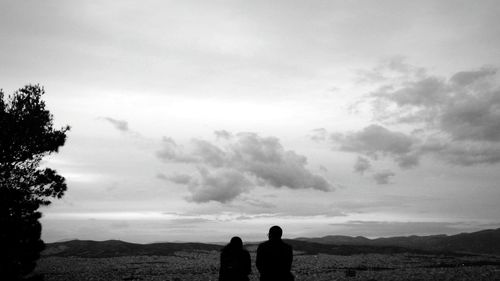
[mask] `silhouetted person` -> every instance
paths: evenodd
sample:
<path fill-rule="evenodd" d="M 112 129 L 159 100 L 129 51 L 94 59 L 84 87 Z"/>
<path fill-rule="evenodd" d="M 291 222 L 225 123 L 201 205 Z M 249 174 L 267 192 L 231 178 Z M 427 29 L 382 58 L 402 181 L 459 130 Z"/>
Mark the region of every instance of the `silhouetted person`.
<path fill-rule="evenodd" d="M 256 265 L 259 272 L 261 281 L 293 281 L 294 277 L 291 272 L 291 270 L 293 255 L 292 247 L 281 240 L 282 230 L 279 226 L 274 226 L 270 228 L 268 235 L 269 240 L 260 244 L 257 250 Z"/>
<path fill-rule="evenodd" d="M 251 272 L 251 260 L 249 252 L 243 248 L 243 244 L 241 238 L 237 237 L 233 237 L 227 245 L 221 250 L 220 260 L 219 281 L 247 281 L 249 280 L 248 276 Z"/>

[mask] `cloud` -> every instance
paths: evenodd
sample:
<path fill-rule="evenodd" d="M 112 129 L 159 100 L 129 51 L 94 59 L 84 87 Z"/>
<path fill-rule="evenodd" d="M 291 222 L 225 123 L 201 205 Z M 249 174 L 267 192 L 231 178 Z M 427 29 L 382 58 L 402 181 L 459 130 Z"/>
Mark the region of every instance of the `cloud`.
<path fill-rule="evenodd" d="M 166 176 L 161 174 L 160 178 L 179 184 L 187 184 L 193 181 L 193 177 L 189 175 L 185 174 L 175 174 L 170 176 Z"/>
<path fill-rule="evenodd" d="M 324 178 L 313 174 L 306 168 L 307 158 L 292 151 L 286 150 L 282 147 L 278 139 L 273 137 L 263 138 L 253 133 L 239 133 L 238 140 L 231 148 L 233 157 L 230 160 L 231 165 L 243 171 L 251 173 L 269 185 L 275 187 L 287 187 L 294 189 L 311 188 L 324 191 L 329 191 L 332 187 Z"/>
<path fill-rule="evenodd" d="M 455 73 L 449 80 L 434 76 L 425 77 L 419 80 L 405 82 L 402 86 L 394 85 L 386 85 L 370 95 L 379 110 L 375 117 L 382 121 L 392 121 L 397 123 L 422 124 L 424 128 L 430 128 L 447 133 L 454 140 L 493 141 L 500 141 L 500 86 L 495 79 L 498 70 L 491 68 L 484 68 L 474 71 L 463 71 Z"/>
<path fill-rule="evenodd" d="M 199 203 L 203 203 L 213 201 L 224 203 L 231 201 L 241 194 L 249 191 L 252 184 L 243 174 L 235 170 L 227 169 L 219 169 L 212 172 L 203 167 L 198 167 L 196 175 L 180 174 L 174 174 L 169 176 L 159 173 L 158 178 L 178 184 L 186 185 L 191 194 L 186 200 Z"/>
<path fill-rule="evenodd" d="M 164 180 L 169 180 L 169 177 L 162 173 L 159 173 L 155 176 L 159 179 Z"/>
<path fill-rule="evenodd" d="M 225 165 L 228 157 L 224 151 L 218 147 L 207 141 L 195 139 L 191 141 L 194 145 L 194 150 L 191 155 L 197 158 L 201 162 L 214 167 L 221 167 Z"/>
<path fill-rule="evenodd" d="M 395 56 L 383 60 L 377 65 L 371 69 L 367 70 L 363 69 L 357 71 L 357 81 L 360 83 L 375 83 L 397 80 L 406 79 L 410 76 L 411 77 L 420 77 L 425 75 L 425 69 L 420 67 L 416 67 L 412 65 L 407 62 L 405 57 L 401 56 Z"/>
<path fill-rule="evenodd" d="M 329 191 L 333 190 L 332 184 L 322 177 L 311 173 L 307 168 L 307 158 L 290 150 L 285 150 L 278 139 L 273 137 L 262 137 L 254 133 L 239 133 L 227 143 L 222 146 L 218 146 L 208 141 L 196 139 L 192 140 L 190 149 L 186 150 L 170 138 L 163 138 L 162 147 L 157 155 L 162 161 L 178 163 L 190 163 L 199 168 L 199 176 L 197 180 L 188 180 L 184 177 L 180 179 L 168 177 L 171 181 L 186 184 L 193 195 L 193 202 L 204 202 L 211 200 L 225 203 L 235 198 L 240 194 L 247 191 L 246 187 L 250 185 L 254 186 L 259 185 L 277 188 L 303 189 L 310 188 L 322 191 Z M 235 188 L 230 190 L 224 183 L 236 184 Z M 228 196 L 223 198 L 219 192 L 227 192 Z M 209 194 L 214 194 L 213 199 Z"/>
<path fill-rule="evenodd" d="M 389 130 L 382 126 L 378 125 L 372 124 L 359 131 L 342 134 L 338 134 L 332 135 L 332 141 L 339 146 L 340 150 L 362 154 L 367 156 L 375 160 L 380 157 L 387 156 L 393 157 L 401 167 L 406 167 L 410 164 L 409 160 L 418 161 L 415 157 L 419 158 L 411 154 L 417 141 L 414 137 L 407 135 L 403 133 Z"/>
<path fill-rule="evenodd" d="M 167 137 L 163 137 L 161 143 L 162 147 L 156 154 L 157 157 L 166 161 L 168 161 L 190 163 L 196 162 L 197 160 L 196 158 L 185 154 L 182 147 L 178 145 L 172 138 Z"/>
<path fill-rule="evenodd" d="M 102 119 L 107 121 L 113 125 L 116 129 L 123 132 L 127 132 L 129 131 L 128 122 L 124 120 L 115 119 L 110 117 L 103 117 Z"/>
<path fill-rule="evenodd" d="M 399 156 L 394 159 L 401 169 L 402 168 L 411 168 L 415 167 L 419 164 L 421 153 L 422 152 L 416 151 L 402 155 Z"/>
<path fill-rule="evenodd" d="M 255 207 L 262 209 L 271 209 L 276 207 L 277 206 L 273 204 L 268 202 L 263 201 L 259 199 L 251 198 L 242 198 L 243 201 L 252 206 Z"/>
<path fill-rule="evenodd" d="M 312 130 L 312 134 L 310 137 L 311 140 L 316 141 L 323 141 L 327 139 L 327 134 L 328 134 L 326 129 L 322 128 L 319 128 Z"/>
<path fill-rule="evenodd" d="M 169 220 L 169 224 L 173 225 L 176 227 L 180 227 L 184 226 L 190 228 L 194 227 L 192 226 L 194 225 L 198 225 L 204 223 L 211 222 L 211 220 L 203 218 L 180 218 L 178 219 L 173 219 Z"/>
<path fill-rule="evenodd" d="M 128 137 L 130 137 L 133 139 L 136 146 L 142 148 L 150 147 L 153 143 L 156 143 L 156 141 L 144 136 L 139 132 L 134 130 L 129 127 L 129 123 L 125 120 L 116 119 L 111 117 L 97 117 L 98 120 L 103 120 L 108 123 L 110 123 L 113 127 L 121 132 Z"/>
<path fill-rule="evenodd" d="M 451 164 L 464 166 L 500 163 L 500 81 L 497 68 L 485 67 L 474 70 L 458 71 L 448 78 L 428 74 L 424 69 L 396 63 L 379 67 L 382 85 L 368 95 L 364 101 L 356 102 L 358 106 L 368 102 L 372 106 L 374 118 L 379 124 L 371 124 L 358 131 L 352 132 L 330 134 L 334 146 L 338 149 L 369 157 L 373 162 L 381 158 L 390 158 L 401 168 L 415 168 L 424 156 L 432 157 Z M 355 171 L 363 171 L 364 163 L 358 159 L 355 165 Z M 399 129 L 404 128 L 408 131 L 412 130 L 411 135 Z M 383 179 L 377 176 L 376 180 Z"/>
<path fill-rule="evenodd" d="M 201 176 L 199 180 L 191 180 L 187 186 L 191 193 L 190 201 L 201 203 L 212 201 L 224 203 L 231 201 L 243 193 L 248 191 L 248 189 L 251 185 L 251 182 L 241 173 L 235 170 L 218 170 L 212 173 L 205 169 L 200 169 L 199 173 Z"/>
<path fill-rule="evenodd" d="M 422 124 L 421 129 L 429 135 L 440 135 L 440 148 L 433 151 L 429 149 L 429 142 L 434 142 L 428 138 L 422 139 L 424 146 L 419 153 L 435 152 L 434 155 L 451 163 L 460 165 L 491 164 L 500 162 L 499 156 L 500 144 L 500 87 L 497 77 L 497 69 L 491 68 L 482 68 L 478 70 L 457 72 L 448 80 L 435 77 L 430 77 L 411 83 L 406 87 L 392 92 L 378 93 L 374 95 L 377 100 L 392 104 L 396 108 L 386 108 L 385 116 L 392 116 L 398 123 L 415 124 Z M 419 85 L 430 84 L 434 85 L 425 87 Z"/>
<path fill-rule="evenodd" d="M 358 156 L 357 160 L 354 166 L 355 173 L 356 172 L 361 174 L 365 174 L 363 173 L 371 168 L 371 164 L 369 160 L 363 157 Z"/>
<path fill-rule="evenodd" d="M 229 140 L 232 136 L 233 135 L 229 132 L 225 130 L 218 130 L 214 132 L 215 135 L 217 139 L 222 139 Z"/>
<path fill-rule="evenodd" d="M 448 105 L 441 109 L 442 113 L 437 116 L 441 129 L 446 132 L 455 140 L 487 141 L 496 142 L 500 142 L 500 88 L 495 91 L 489 92 L 483 92 L 479 95 L 465 95 L 461 97 L 455 97 L 450 100 Z"/>
<path fill-rule="evenodd" d="M 478 80 L 486 77 L 495 75 L 497 73 L 497 69 L 493 68 L 489 67 L 491 68 L 483 68 L 478 70 L 472 71 L 463 71 L 455 73 L 450 79 L 450 82 L 459 86 L 466 86 L 471 84 Z"/>
<path fill-rule="evenodd" d="M 390 171 L 381 171 L 383 172 L 378 172 L 373 175 L 373 177 L 377 184 L 382 185 L 386 185 L 390 183 L 390 178 L 394 177 L 395 175 L 396 174 Z"/>
<path fill-rule="evenodd" d="M 319 168 L 321 171 L 325 173 L 329 171 L 328 170 L 325 166 L 321 165 L 320 164 Z"/>
<path fill-rule="evenodd" d="M 341 149 L 345 151 L 352 151 L 359 152 L 376 157 L 379 153 L 384 154 L 392 154 L 396 155 L 405 154 L 411 151 L 411 147 L 414 142 L 412 138 L 402 133 L 388 130 L 382 126 L 372 124 L 357 132 L 346 134 L 338 139 L 341 145 Z"/>
<path fill-rule="evenodd" d="M 500 163 L 500 145 L 495 143 L 475 142 L 465 144 L 460 142 L 441 142 L 434 140 L 428 142 L 421 147 L 422 154 L 430 154 L 438 157 L 449 163 L 462 166 L 469 166 L 481 164 L 495 164 Z"/>
<path fill-rule="evenodd" d="M 395 90 L 392 90 L 386 86 L 380 88 L 379 91 L 373 93 L 373 96 L 389 100 L 397 104 L 398 107 L 405 106 L 434 106 L 445 98 L 444 93 L 446 86 L 440 78 L 434 77 L 426 77 L 419 80 L 410 82 L 405 82 L 402 87 Z"/>

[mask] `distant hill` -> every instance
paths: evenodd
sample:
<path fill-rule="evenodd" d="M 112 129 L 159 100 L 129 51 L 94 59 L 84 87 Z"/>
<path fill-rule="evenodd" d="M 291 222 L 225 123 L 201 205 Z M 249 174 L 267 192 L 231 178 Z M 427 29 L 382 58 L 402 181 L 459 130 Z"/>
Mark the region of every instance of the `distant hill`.
<path fill-rule="evenodd" d="M 52 243 L 47 244 L 46 248 L 42 253 L 43 256 L 77 257 L 92 258 L 100 258 L 126 256 L 168 256 L 180 251 L 219 251 L 222 247 L 221 245 L 198 243 L 163 243 L 141 244 L 130 243 L 117 240 L 99 241 L 73 240 L 71 241 Z M 348 255 L 374 253 L 387 254 L 410 252 L 421 253 L 426 253 L 425 251 L 394 246 L 347 245 L 343 245 L 323 244 L 305 241 L 295 240 L 286 240 L 286 242 L 292 245 L 294 251 L 309 254 L 317 254 Z M 246 244 L 247 249 L 252 252 L 256 251 L 258 243 Z"/>
<path fill-rule="evenodd" d="M 500 254 L 500 228 L 498 229 L 486 230 L 470 233 L 463 233 L 455 235 L 408 236 L 371 239 L 359 236 L 358 237 L 342 236 L 327 236 L 319 238 L 297 238 L 296 240 L 323 244 L 334 245 L 367 246 L 399 247 L 411 249 L 415 249 L 427 251 L 438 251 L 462 253 Z"/>
<path fill-rule="evenodd" d="M 500 254 L 500 229 L 486 230 L 470 233 L 464 233 L 450 236 L 446 235 L 415 236 L 369 239 L 364 237 L 336 236 L 327 236 L 319 238 L 300 238 L 285 241 L 292 245 L 295 251 L 310 254 L 319 254 L 348 255 L 374 253 L 387 254 L 410 252 L 423 254 L 428 253 L 496 254 Z M 42 255 L 46 256 L 58 256 L 67 257 L 71 256 L 93 258 L 127 256 L 168 256 L 180 251 L 218 251 L 224 246 L 215 244 L 195 243 L 163 243 L 141 244 L 130 243 L 117 240 L 99 241 L 76 240 L 62 242 L 48 243 Z M 257 243 L 245 245 L 251 251 L 255 251 Z"/>
<path fill-rule="evenodd" d="M 50 243 L 46 245 L 46 249 L 42 253 L 43 256 L 60 256 L 67 257 L 71 256 L 93 258 L 109 257 L 128 256 L 151 256 L 155 255 L 160 256 L 165 256 L 172 255 L 176 252 L 183 251 L 205 251 L 220 250 L 222 246 L 218 245 L 198 243 L 163 243 L 141 244 L 130 243 L 117 240 L 100 241 L 78 240 L 74 240 L 64 242 Z"/>
<path fill-rule="evenodd" d="M 428 251 L 417 249 L 410 249 L 402 247 L 394 246 L 383 246 L 361 245 L 339 245 L 333 244 L 319 243 L 297 240 L 293 240 L 285 239 L 285 242 L 291 245 L 294 251 L 302 252 L 306 254 L 318 254 L 345 255 L 368 254 L 372 253 L 383 254 L 410 253 L 409 252 L 421 254 L 426 254 L 430 252 Z"/>

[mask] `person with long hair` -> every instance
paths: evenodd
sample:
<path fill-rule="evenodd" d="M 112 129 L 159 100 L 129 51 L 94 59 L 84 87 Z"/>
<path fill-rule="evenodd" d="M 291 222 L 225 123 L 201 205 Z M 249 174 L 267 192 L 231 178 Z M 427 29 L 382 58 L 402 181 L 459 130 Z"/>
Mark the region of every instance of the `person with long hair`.
<path fill-rule="evenodd" d="M 249 252 L 243 247 L 243 243 L 241 237 L 232 237 L 229 244 L 228 244 L 221 250 L 220 260 L 219 281 L 248 281 L 249 279 L 248 275 L 251 273 L 251 260 Z"/>

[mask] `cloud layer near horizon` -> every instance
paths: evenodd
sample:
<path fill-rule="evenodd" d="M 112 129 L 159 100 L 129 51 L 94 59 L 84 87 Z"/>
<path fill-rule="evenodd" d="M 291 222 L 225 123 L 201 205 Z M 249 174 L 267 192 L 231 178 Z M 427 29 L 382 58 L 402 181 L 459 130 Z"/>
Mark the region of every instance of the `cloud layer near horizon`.
<path fill-rule="evenodd" d="M 199 203 L 213 201 L 224 203 L 230 202 L 241 194 L 249 191 L 254 186 L 266 186 L 276 188 L 286 187 L 292 189 L 302 189 L 309 188 L 321 191 L 331 191 L 335 188 L 324 178 L 311 172 L 307 167 L 307 158 L 290 150 L 285 150 L 278 139 L 274 137 L 262 137 L 254 133 L 240 133 L 233 135 L 226 131 L 215 131 L 217 139 L 223 141 L 217 144 L 204 140 L 195 139 L 191 141 L 189 150 L 178 144 L 171 138 L 163 138 L 161 150 L 157 152 L 157 157 L 166 162 L 181 163 L 186 163 L 196 167 L 196 172 L 192 174 L 176 174 L 167 176 L 162 174 L 160 177 L 175 183 L 186 185 L 191 193 L 189 200 Z"/>

